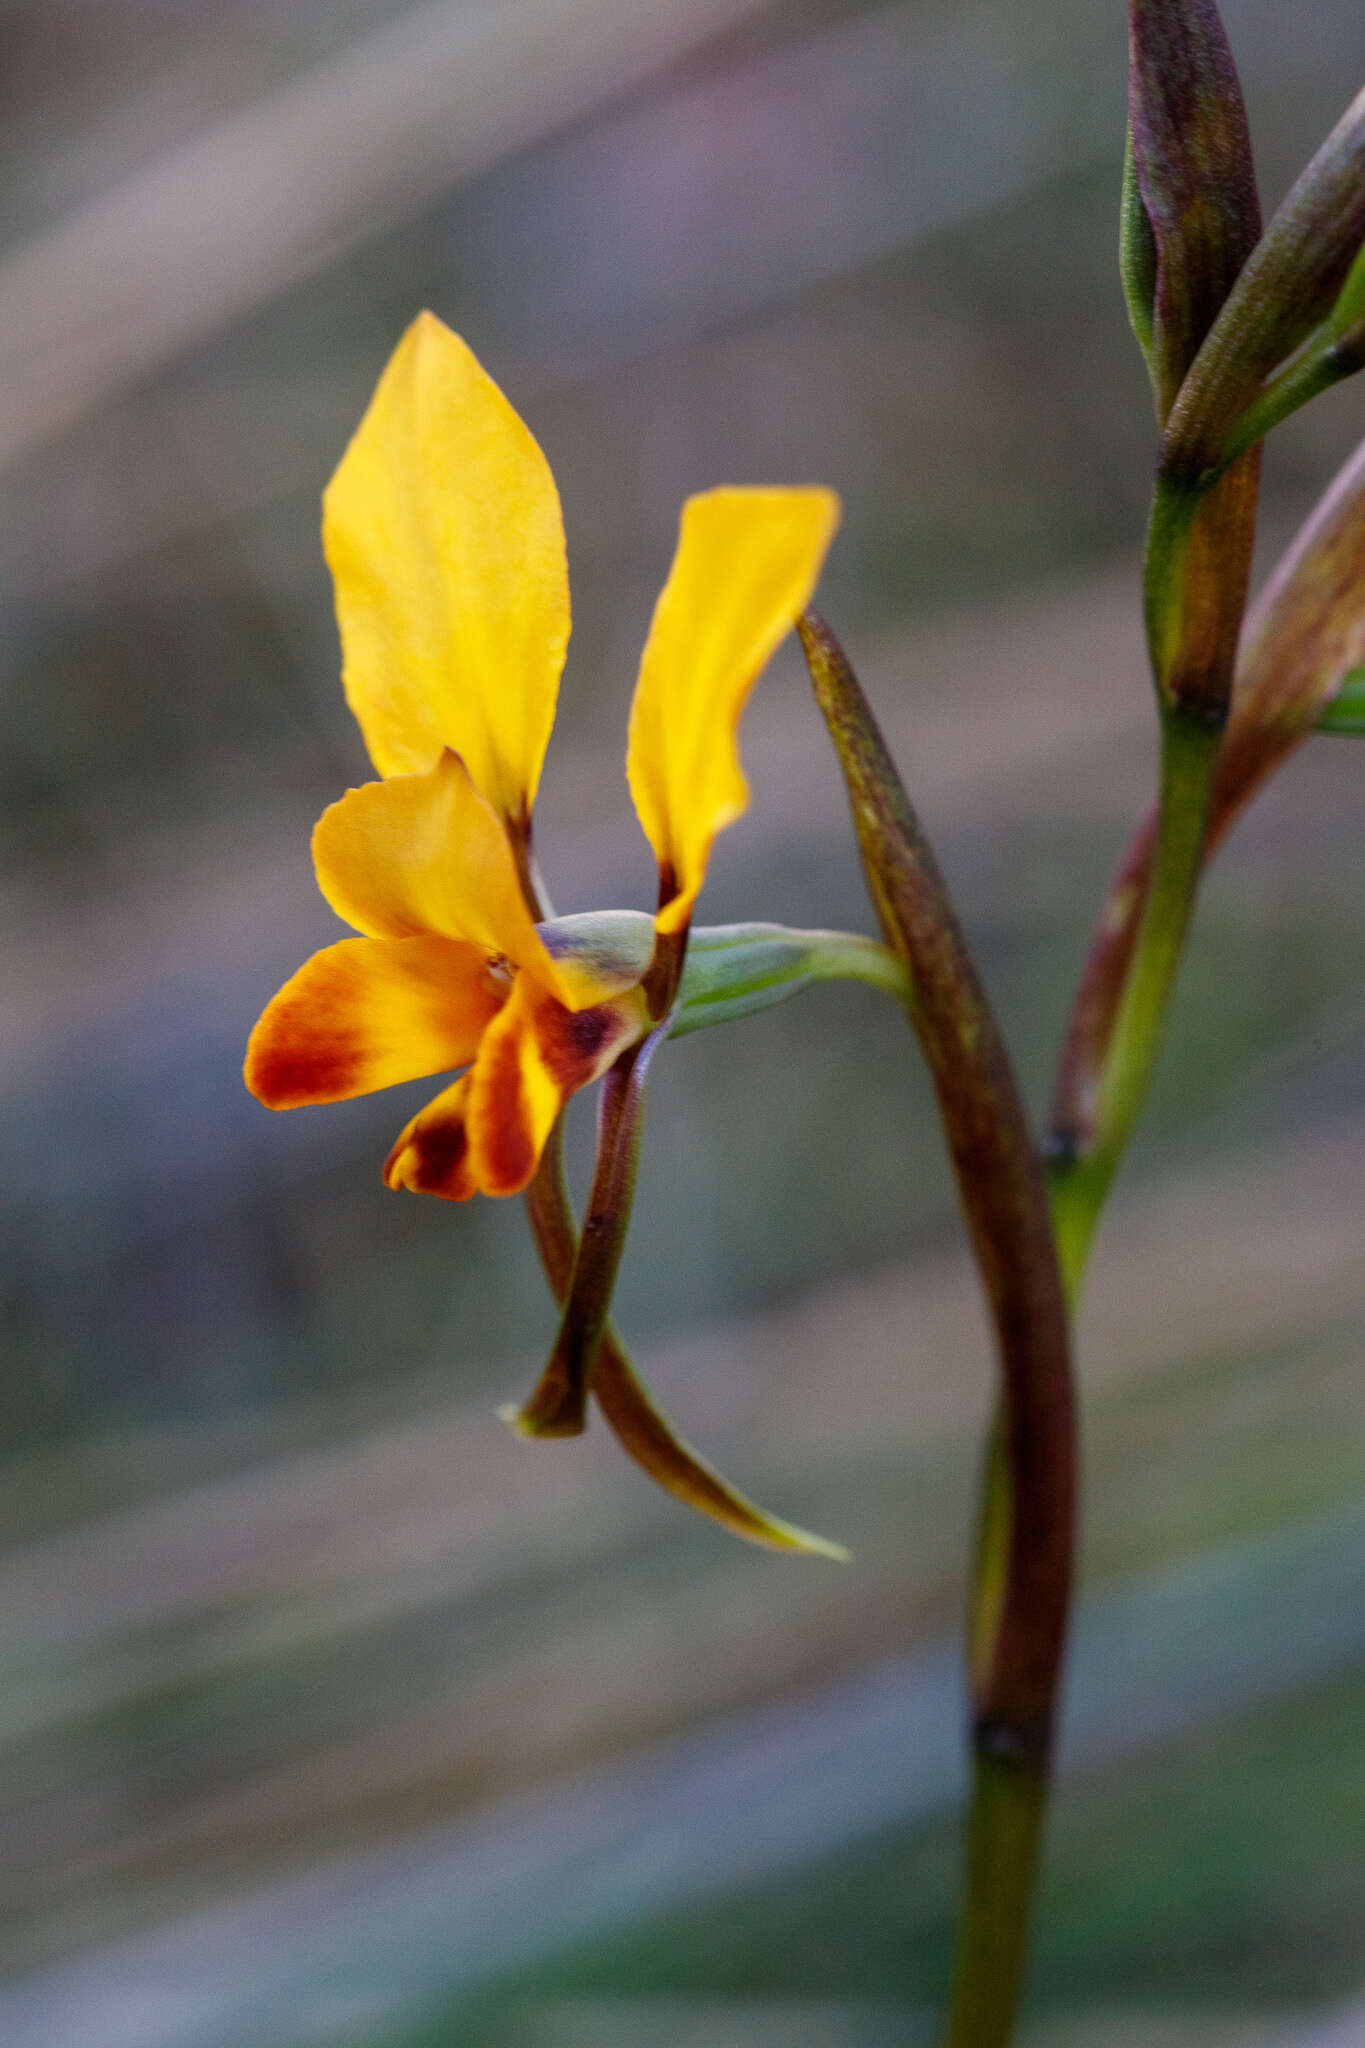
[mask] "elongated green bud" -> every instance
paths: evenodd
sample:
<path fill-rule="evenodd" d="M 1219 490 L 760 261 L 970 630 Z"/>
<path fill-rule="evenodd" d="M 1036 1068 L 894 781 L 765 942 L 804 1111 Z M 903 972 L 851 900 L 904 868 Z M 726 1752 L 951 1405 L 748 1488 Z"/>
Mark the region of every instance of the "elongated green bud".
<path fill-rule="evenodd" d="M 680 1008 L 671 1033 L 675 1038 L 714 1024 L 752 1016 L 818 981 L 862 980 L 903 1002 L 908 994 L 908 973 L 892 951 L 872 939 L 836 931 L 790 929 L 779 924 L 753 924 L 693 929 L 680 992 Z"/>
<path fill-rule="evenodd" d="M 1188 373 L 1168 421 L 1164 462 L 1169 471 L 1192 476 L 1211 473 L 1333 378 L 1304 374 L 1334 347 L 1341 353 L 1328 368 L 1341 375 L 1358 366 L 1348 342 L 1362 311 L 1365 278 L 1352 283 L 1352 272 L 1365 242 L 1365 93 L 1362 89 L 1294 185 L 1244 267 Z M 1262 386 L 1283 365 L 1282 375 L 1279 410 L 1257 406 Z M 1252 432 L 1236 425 L 1256 405 Z M 1288 362 L 1308 342 L 1303 361 Z"/>
<path fill-rule="evenodd" d="M 852 980 L 867 982 L 903 1002 L 907 994 L 906 970 L 893 952 L 871 938 L 835 931 L 794 929 L 771 923 L 746 923 L 726 926 L 692 928 L 670 1036 L 679 1037 L 707 1027 L 753 1016 L 819 981 Z M 654 921 L 644 913 L 625 910 L 586 913 L 544 923 L 538 928 L 549 952 L 559 962 L 582 966 L 603 983 L 633 984 L 648 969 L 654 946 Z"/>

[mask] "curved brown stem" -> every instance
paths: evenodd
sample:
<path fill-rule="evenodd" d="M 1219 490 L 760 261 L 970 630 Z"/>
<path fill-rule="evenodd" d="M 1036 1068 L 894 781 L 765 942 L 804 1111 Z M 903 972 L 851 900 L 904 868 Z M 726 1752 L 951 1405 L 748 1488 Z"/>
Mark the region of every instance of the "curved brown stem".
<path fill-rule="evenodd" d="M 932 853 L 848 660 L 824 621 L 808 611 L 798 624 L 813 683 L 847 783 L 864 868 L 883 934 L 911 972 L 909 1014 L 932 1075 L 960 1199 L 994 1323 L 1000 1379 L 999 1454 L 992 1460 L 972 1616 L 974 1773 L 967 1895 L 949 2036 L 957 2048 L 992 2048 L 1008 2039 L 1017 2002 L 1034 1883 L 1070 1597 L 1076 1489 L 1076 1444 L 1068 1320 L 1042 1169 L 1004 1045 Z"/>

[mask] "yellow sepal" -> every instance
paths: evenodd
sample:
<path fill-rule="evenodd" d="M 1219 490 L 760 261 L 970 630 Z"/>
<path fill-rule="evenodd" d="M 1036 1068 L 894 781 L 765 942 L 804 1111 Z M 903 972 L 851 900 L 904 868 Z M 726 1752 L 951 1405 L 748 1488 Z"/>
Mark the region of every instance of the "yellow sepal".
<path fill-rule="evenodd" d="M 335 587 L 346 695 L 381 776 L 424 771 L 447 745 L 463 757 L 475 785 L 502 816 L 512 822 L 530 813 L 549 733 L 571 624 L 562 517 L 554 479 L 539 445 L 464 342 L 428 311 L 419 316 L 400 341 L 324 498 L 323 543 Z"/>

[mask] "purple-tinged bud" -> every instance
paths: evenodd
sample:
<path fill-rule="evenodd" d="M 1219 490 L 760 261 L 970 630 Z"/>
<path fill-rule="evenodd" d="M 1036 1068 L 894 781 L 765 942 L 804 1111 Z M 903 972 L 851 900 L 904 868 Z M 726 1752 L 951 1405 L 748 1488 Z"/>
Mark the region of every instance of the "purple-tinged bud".
<path fill-rule="evenodd" d="M 1168 473 L 1196 478 L 1215 472 L 1228 458 L 1239 418 L 1253 406 L 1264 384 L 1325 322 L 1336 330 L 1324 339 L 1339 350 L 1339 373 L 1358 366 L 1350 351 L 1362 338 L 1351 318 L 1357 296 L 1352 289 L 1353 268 L 1365 242 L 1365 93 L 1362 89 L 1295 184 L 1243 268 L 1188 373 L 1168 419 L 1163 461 Z M 1329 378 L 1302 380 L 1301 398 L 1322 387 Z M 1263 421 L 1266 428 L 1293 407 L 1285 405 Z M 1248 446 L 1247 436 L 1238 434 L 1235 446 Z"/>
<path fill-rule="evenodd" d="M 1160 419 L 1164 422 L 1190 366 L 1258 237 L 1260 216 L 1246 112 L 1227 38 L 1213 0 L 1130 0 L 1129 172 L 1126 176 L 1120 263 L 1131 316 L 1148 361 Z"/>

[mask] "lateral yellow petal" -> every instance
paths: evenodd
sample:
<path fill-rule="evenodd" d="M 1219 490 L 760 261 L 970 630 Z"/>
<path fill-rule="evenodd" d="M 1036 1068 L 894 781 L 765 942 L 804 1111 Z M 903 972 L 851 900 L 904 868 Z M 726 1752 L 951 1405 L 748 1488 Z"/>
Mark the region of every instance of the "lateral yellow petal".
<path fill-rule="evenodd" d="M 369 937 L 396 937 L 425 932 L 470 942 L 492 955 L 500 954 L 549 989 L 561 992 L 561 979 L 526 908 L 504 825 L 474 786 L 460 758 L 446 751 L 426 773 L 367 784 L 350 791 L 324 812 L 313 834 L 313 853 L 319 888 L 337 914 Z"/>
<path fill-rule="evenodd" d="M 484 1035 L 471 1075 L 466 1114 L 469 1145 L 469 1169 L 478 1188 L 491 1196 L 520 1193 L 533 1178 L 542 1151 L 569 1090 L 551 1068 L 538 1041 L 534 1011 L 540 994 L 528 980 L 519 976 L 510 1000 Z"/>
<path fill-rule="evenodd" d="M 749 790 L 738 759 L 737 731 L 744 704 L 761 670 L 811 596 L 839 515 L 839 499 L 827 489 L 721 489 L 690 498 L 683 507 L 676 555 L 653 616 L 631 712 L 627 770 L 637 813 L 659 863 L 662 886 L 673 891 L 656 920 L 660 931 L 676 932 L 688 924 L 717 833 L 743 813 Z"/>
<path fill-rule="evenodd" d="M 250 1036 L 244 1070 L 247 1086 L 266 1106 L 277 1109 L 341 1100 L 468 1064 L 506 994 L 489 981 L 484 949 L 444 938 L 418 937 L 344 940 L 314 955 L 273 998 Z"/>
<path fill-rule="evenodd" d="M 346 695 L 381 776 L 426 770 L 444 745 L 461 754 L 479 791 L 510 821 L 530 811 L 551 726 L 571 623 L 561 506 L 549 466 L 535 439 L 461 339 L 426 311 L 406 331 L 324 496 L 323 542 L 335 589 Z"/>
<path fill-rule="evenodd" d="M 470 1078 L 466 1073 L 412 1118 L 397 1140 L 385 1164 L 383 1177 L 388 1188 L 432 1194 L 444 1199 L 461 1201 L 470 1199 L 478 1190 L 469 1168 L 466 1117 Z"/>

